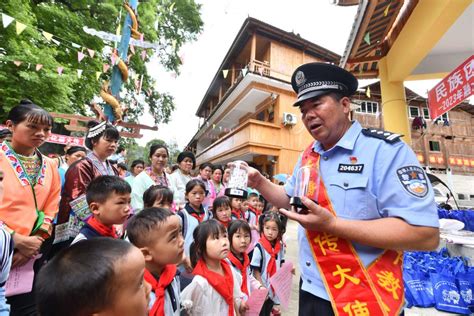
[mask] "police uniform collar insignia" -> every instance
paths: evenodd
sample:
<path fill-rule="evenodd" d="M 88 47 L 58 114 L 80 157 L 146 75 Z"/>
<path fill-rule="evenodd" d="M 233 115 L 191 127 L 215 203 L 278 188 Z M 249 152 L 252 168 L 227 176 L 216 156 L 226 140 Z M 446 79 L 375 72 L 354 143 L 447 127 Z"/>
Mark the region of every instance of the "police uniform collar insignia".
<path fill-rule="evenodd" d="M 297 85 L 298 86 L 300 87 L 302 85 L 306 82 L 306 79 L 304 73 L 301 71 L 297 71 L 295 77 L 295 81 Z"/>
<path fill-rule="evenodd" d="M 378 129 L 368 128 L 362 130 L 362 134 L 366 135 L 364 136 L 372 137 L 384 140 L 385 141 L 392 144 L 398 142 L 403 135 L 390 132 Z"/>
<path fill-rule="evenodd" d="M 357 157 L 353 156 L 350 156 L 349 159 L 352 164 L 356 164 L 358 160 L 357 161 Z"/>
<path fill-rule="evenodd" d="M 400 182 L 405 190 L 410 194 L 414 196 L 419 198 L 423 198 L 427 195 L 429 187 L 428 188 L 427 178 L 422 168 L 417 166 L 406 166 L 401 168 L 397 169 L 397 175 Z"/>

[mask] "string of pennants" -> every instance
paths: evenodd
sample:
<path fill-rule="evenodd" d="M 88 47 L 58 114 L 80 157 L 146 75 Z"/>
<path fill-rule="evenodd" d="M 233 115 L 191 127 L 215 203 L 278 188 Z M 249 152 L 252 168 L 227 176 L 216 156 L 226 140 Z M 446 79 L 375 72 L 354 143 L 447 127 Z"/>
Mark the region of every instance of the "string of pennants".
<path fill-rule="evenodd" d="M 59 46 L 61 45 L 66 47 L 66 53 L 70 49 L 76 51 L 78 63 L 80 63 L 86 58 L 93 58 L 97 56 L 96 51 L 60 37 L 56 35 L 29 25 L 23 23 L 17 20 L 17 19 L 2 12 L 1 15 L 3 28 L 9 27 L 14 20 L 16 24 L 15 27 L 17 36 L 22 34 L 25 29 L 30 28 L 37 31 L 48 43 L 53 43 Z M 1 60 L 13 62 L 18 68 L 23 64 L 27 65 L 27 69 L 30 69 L 33 64 L 35 71 L 40 71 L 44 69 L 42 64 L 24 60 L 14 60 L 7 58 L 3 58 Z M 110 64 L 106 63 L 102 65 L 102 71 L 93 71 L 96 75 L 97 81 L 102 73 L 106 73 L 111 67 L 111 65 L 115 65 L 119 60 L 119 59 L 114 48 L 110 57 Z M 65 71 L 76 72 L 78 78 L 81 78 L 85 70 L 81 69 L 71 68 L 58 64 L 55 70 L 60 77 Z M 140 53 L 141 60 L 145 60 L 148 55 L 147 53 L 147 49 L 143 49 Z M 128 56 L 128 62 L 131 56 L 138 53 L 133 45 L 130 45 L 130 49 L 131 55 Z M 133 74 L 130 78 L 137 80 L 139 75 Z M 112 51 L 112 47 L 105 45 L 108 49 L 109 47 Z M 71 46 L 64 44 L 68 42 Z M 87 70 L 86 72 L 91 72 Z"/>

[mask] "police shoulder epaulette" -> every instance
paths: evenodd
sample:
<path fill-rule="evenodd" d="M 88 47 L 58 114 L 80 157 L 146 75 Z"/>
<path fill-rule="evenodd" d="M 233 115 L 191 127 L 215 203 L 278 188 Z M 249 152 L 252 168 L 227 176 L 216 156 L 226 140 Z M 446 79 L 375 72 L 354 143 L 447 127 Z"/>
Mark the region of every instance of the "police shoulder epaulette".
<path fill-rule="evenodd" d="M 385 141 L 392 144 L 397 142 L 400 141 L 400 137 L 404 135 L 402 135 L 390 132 L 378 129 L 368 128 L 366 128 L 362 130 L 362 132 L 365 136 L 372 137 L 384 140 Z"/>

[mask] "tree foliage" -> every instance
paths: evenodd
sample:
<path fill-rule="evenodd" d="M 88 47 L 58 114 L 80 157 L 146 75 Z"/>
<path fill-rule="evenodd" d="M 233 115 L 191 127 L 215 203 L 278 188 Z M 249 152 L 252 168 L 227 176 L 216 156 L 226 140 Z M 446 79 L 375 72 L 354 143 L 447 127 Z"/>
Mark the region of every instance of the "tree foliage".
<path fill-rule="evenodd" d="M 126 14 L 122 7 L 123 2 L 118 0 L 31 0 L 10 0 L 0 2 L 0 12 L 7 14 L 28 26 L 20 35 L 16 34 L 15 21 L 6 28 L 0 27 L 0 107 L 0 121 L 4 120 L 7 112 L 23 98 L 28 98 L 52 112 L 86 114 L 86 105 L 99 93 L 102 80 L 110 79 L 111 70 L 101 76 L 100 80 L 96 80 L 96 72 L 102 71 L 102 64 L 110 64 L 110 48 L 114 43 L 106 43 L 101 39 L 83 32 L 83 26 L 115 34 L 118 24 L 122 25 Z M 144 33 L 144 40 L 160 44 L 158 51 L 147 50 L 147 57 L 144 62 L 140 56 L 141 48 L 135 48 L 136 54 L 130 57 L 129 69 L 143 77 L 141 96 L 136 98 L 134 80 L 129 80 L 122 88 L 122 93 L 125 97 L 120 101 L 129 108 L 128 121 L 137 120 L 143 113 L 143 106 L 145 102 L 157 123 L 167 123 L 174 108 L 174 100 L 172 96 L 154 88 L 155 83 L 145 65 L 152 55 L 157 56 L 165 69 L 178 73 L 181 62 L 178 52 L 181 46 L 188 41 L 194 40 L 202 28 L 203 23 L 200 17 L 200 6 L 192 0 L 148 0 L 138 5 L 139 31 Z M 94 58 L 85 58 L 79 63 L 77 57 L 78 50 L 87 55 L 87 51 L 73 47 L 72 42 L 96 51 Z M 51 33 L 60 45 L 48 42 L 42 34 L 41 30 Z M 57 72 L 58 65 L 64 67 L 64 72 L 60 77 Z M 83 69 L 82 77 L 78 78 L 76 69 Z M 43 64 L 41 71 L 35 71 L 36 64 Z M 21 66 L 16 66 L 12 61 L 23 61 Z"/>

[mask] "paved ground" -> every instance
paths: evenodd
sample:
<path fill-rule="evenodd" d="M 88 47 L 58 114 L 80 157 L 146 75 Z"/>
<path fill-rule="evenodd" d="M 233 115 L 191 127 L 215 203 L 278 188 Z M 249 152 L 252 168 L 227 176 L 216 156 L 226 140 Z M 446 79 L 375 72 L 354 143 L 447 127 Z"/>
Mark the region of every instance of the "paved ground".
<path fill-rule="evenodd" d="M 297 241 L 297 226 L 298 228 L 297 222 L 289 221 L 287 226 L 287 230 L 285 238 L 287 245 L 286 256 L 286 260 L 293 262 L 296 270 L 295 276 L 293 276 L 292 289 L 290 305 L 287 311 L 283 311 L 283 315 L 298 315 L 298 292 L 299 274 L 300 276 L 299 270 L 297 256 L 298 258 L 298 249 L 299 249 Z"/>

